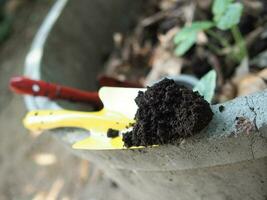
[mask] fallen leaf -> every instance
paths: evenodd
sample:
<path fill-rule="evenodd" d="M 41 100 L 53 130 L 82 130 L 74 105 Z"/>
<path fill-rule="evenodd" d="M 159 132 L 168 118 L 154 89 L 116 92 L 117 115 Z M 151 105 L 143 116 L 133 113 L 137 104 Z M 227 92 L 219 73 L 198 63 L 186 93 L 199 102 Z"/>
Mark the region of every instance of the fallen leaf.
<path fill-rule="evenodd" d="M 57 200 L 58 198 L 58 196 L 64 185 L 64 180 L 62 179 L 57 179 L 53 184 L 45 199 L 48 200 Z"/>
<path fill-rule="evenodd" d="M 265 69 L 256 74 L 250 74 L 245 76 L 238 82 L 236 82 L 237 90 L 237 94 L 238 96 L 242 96 L 250 94 L 261 91 L 267 88 L 266 79 L 267 81 L 267 69 Z"/>
<path fill-rule="evenodd" d="M 263 69 L 265 70 L 261 70 L 258 74 L 258 76 L 259 76 L 264 79 L 267 80 L 267 69 Z"/>
<path fill-rule="evenodd" d="M 89 166 L 90 166 L 88 161 L 86 160 L 82 160 L 80 164 L 80 168 L 79 173 L 80 177 L 79 177 L 81 182 L 84 183 L 88 180 L 89 174 Z"/>
<path fill-rule="evenodd" d="M 38 154 L 34 155 L 33 160 L 34 158 L 35 163 L 42 166 L 47 166 L 55 164 L 57 161 L 57 159 L 55 155 L 53 154 L 45 153 L 41 153 L 43 154 Z"/>
<path fill-rule="evenodd" d="M 159 5 L 160 9 L 163 10 L 168 10 L 174 7 L 175 5 L 176 3 L 177 5 L 177 0 L 164 0 L 160 2 Z"/>
<path fill-rule="evenodd" d="M 157 48 L 153 56 L 152 63 L 152 68 L 150 72 L 147 76 L 145 81 L 145 85 L 149 85 L 159 80 L 164 77 L 169 76 L 175 76 L 180 74 L 181 72 L 183 60 L 173 55 L 167 50 L 163 49 L 165 48 L 158 47 L 160 48 Z"/>
<path fill-rule="evenodd" d="M 197 43 L 198 45 L 202 45 L 207 44 L 208 40 L 208 38 L 206 34 L 205 35 L 204 31 L 200 31 L 199 33 L 198 31 L 197 38 Z"/>
<path fill-rule="evenodd" d="M 45 200 L 45 192 L 38 192 L 33 198 L 32 200 Z"/>
<path fill-rule="evenodd" d="M 235 84 L 230 81 L 228 81 L 222 86 L 221 91 L 218 97 L 218 101 L 222 103 L 223 102 L 229 101 L 230 100 L 236 97 L 236 88 Z"/>

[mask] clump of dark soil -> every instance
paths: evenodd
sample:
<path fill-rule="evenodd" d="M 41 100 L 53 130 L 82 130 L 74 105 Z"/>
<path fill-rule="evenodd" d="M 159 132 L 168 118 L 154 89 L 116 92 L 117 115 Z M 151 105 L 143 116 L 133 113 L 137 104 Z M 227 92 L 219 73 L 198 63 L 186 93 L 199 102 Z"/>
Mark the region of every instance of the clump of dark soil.
<path fill-rule="evenodd" d="M 132 131 L 123 134 L 123 139 L 125 147 L 140 146 L 148 146 L 172 143 L 178 140 L 177 139 L 191 136 L 202 130 L 211 121 L 213 114 L 209 104 L 198 92 L 194 92 L 186 87 L 178 85 L 172 80 L 165 79 L 151 87 L 148 87 L 147 92 L 140 92 L 136 98 L 135 101 L 138 106 L 138 109 L 135 117 L 136 123 L 133 127 Z"/>

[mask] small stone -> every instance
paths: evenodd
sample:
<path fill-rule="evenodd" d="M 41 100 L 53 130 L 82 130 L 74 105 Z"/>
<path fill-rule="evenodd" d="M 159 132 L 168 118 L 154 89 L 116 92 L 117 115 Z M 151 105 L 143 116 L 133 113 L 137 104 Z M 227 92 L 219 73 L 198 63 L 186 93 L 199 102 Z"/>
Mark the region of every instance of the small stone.
<path fill-rule="evenodd" d="M 112 128 L 108 129 L 107 133 L 107 137 L 111 138 L 115 138 L 119 136 L 119 131 L 118 130 L 110 129 Z"/>

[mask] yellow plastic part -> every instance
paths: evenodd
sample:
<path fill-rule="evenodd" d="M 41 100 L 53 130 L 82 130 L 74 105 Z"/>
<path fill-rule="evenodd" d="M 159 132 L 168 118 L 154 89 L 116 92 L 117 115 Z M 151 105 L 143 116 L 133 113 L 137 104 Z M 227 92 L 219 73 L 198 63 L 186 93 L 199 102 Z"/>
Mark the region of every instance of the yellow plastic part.
<path fill-rule="evenodd" d="M 44 110 L 32 111 L 27 114 L 23 121 L 25 127 L 34 132 L 64 127 L 70 127 L 83 128 L 91 132 L 91 136 L 85 139 L 74 144 L 72 148 L 76 149 L 85 150 L 111 150 L 126 149 L 123 144 L 121 135 L 113 139 L 112 138 L 108 138 L 106 134 L 108 129 L 110 128 L 121 131 L 126 129 L 126 128 L 130 123 L 134 123 L 135 121 L 126 117 L 119 113 L 105 111 L 104 109 L 98 112 L 82 112 L 63 110 Z M 131 147 L 130 149 L 145 148 L 143 147 Z"/>
<path fill-rule="evenodd" d="M 115 129 L 120 131 L 126 128 L 130 123 L 134 123 L 134 120 L 126 117 L 120 113 L 108 111 L 104 109 L 97 112 L 82 112 L 63 110 L 44 110 L 32 111 L 27 114 L 23 121 L 25 127 L 33 132 L 40 131 L 57 128 L 66 127 L 70 127 L 83 128 L 89 130 L 93 130 L 97 132 L 104 132 L 106 133 L 109 128 Z"/>
<path fill-rule="evenodd" d="M 135 122 L 133 118 L 134 118 L 137 108 L 134 100 L 139 91 L 146 91 L 142 88 L 126 88 L 104 87 L 99 90 L 99 95 L 104 105 L 104 109 L 97 112 L 83 112 L 64 110 L 44 110 L 32 111 L 27 114 L 23 121 L 25 127 L 34 132 L 38 132 L 50 129 L 66 127 L 83 128 L 90 131 L 90 137 L 84 140 L 78 142 L 73 145 L 73 149 L 98 150 L 126 149 L 123 145 L 122 137 L 120 136 L 113 139 L 107 137 L 107 130 L 110 128 L 120 131 L 125 130 L 128 125 Z M 130 149 L 137 148 L 144 148 L 142 147 L 133 147 Z"/>
<path fill-rule="evenodd" d="M 123 145 L 122 136 L 121 138 L 120 136 L 113 139 L 111 139 L 107 138 L 106 140 L 101 138 L 89 137 L 83 140 L 76 143 L 71 147 L 74 149 L 91 150 L 104 150 L 121 149 L 125 149 L 125 147 Z"/>

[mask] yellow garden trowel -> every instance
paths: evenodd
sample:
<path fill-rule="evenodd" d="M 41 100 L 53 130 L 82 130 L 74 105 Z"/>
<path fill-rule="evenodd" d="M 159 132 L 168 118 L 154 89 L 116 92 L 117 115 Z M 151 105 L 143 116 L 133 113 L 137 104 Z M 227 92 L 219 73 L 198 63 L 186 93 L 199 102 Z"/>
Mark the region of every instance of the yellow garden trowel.
<path fill-rule="evenodd" d="M 25 127 L 32 131 L 42 131 L 57 128 L 70 127 L 83 128 L 90 131 L 90 137 L 74 144 L 72 148 L 76 149 L 99 150 L 118 149 L 124 149 L 121 133 L 118 137 L 112 139 L 107 137 L 107 132 L 109 128 L 121 131 L 127 130 L 127 126 L 132 123 L 134 123 L 134 117 L 137 110 L 137 106 L 134 100 L 139 91 L 144 91 L 147 89 L 141 88 L 128 88 L 106 87 L 102 87 L 99 91 L 99 96 L 105 108 L 97 112 L 83 112 L 64 110 L 42 110 L 32 111 L 27 114 L 23 122 Z"/>

